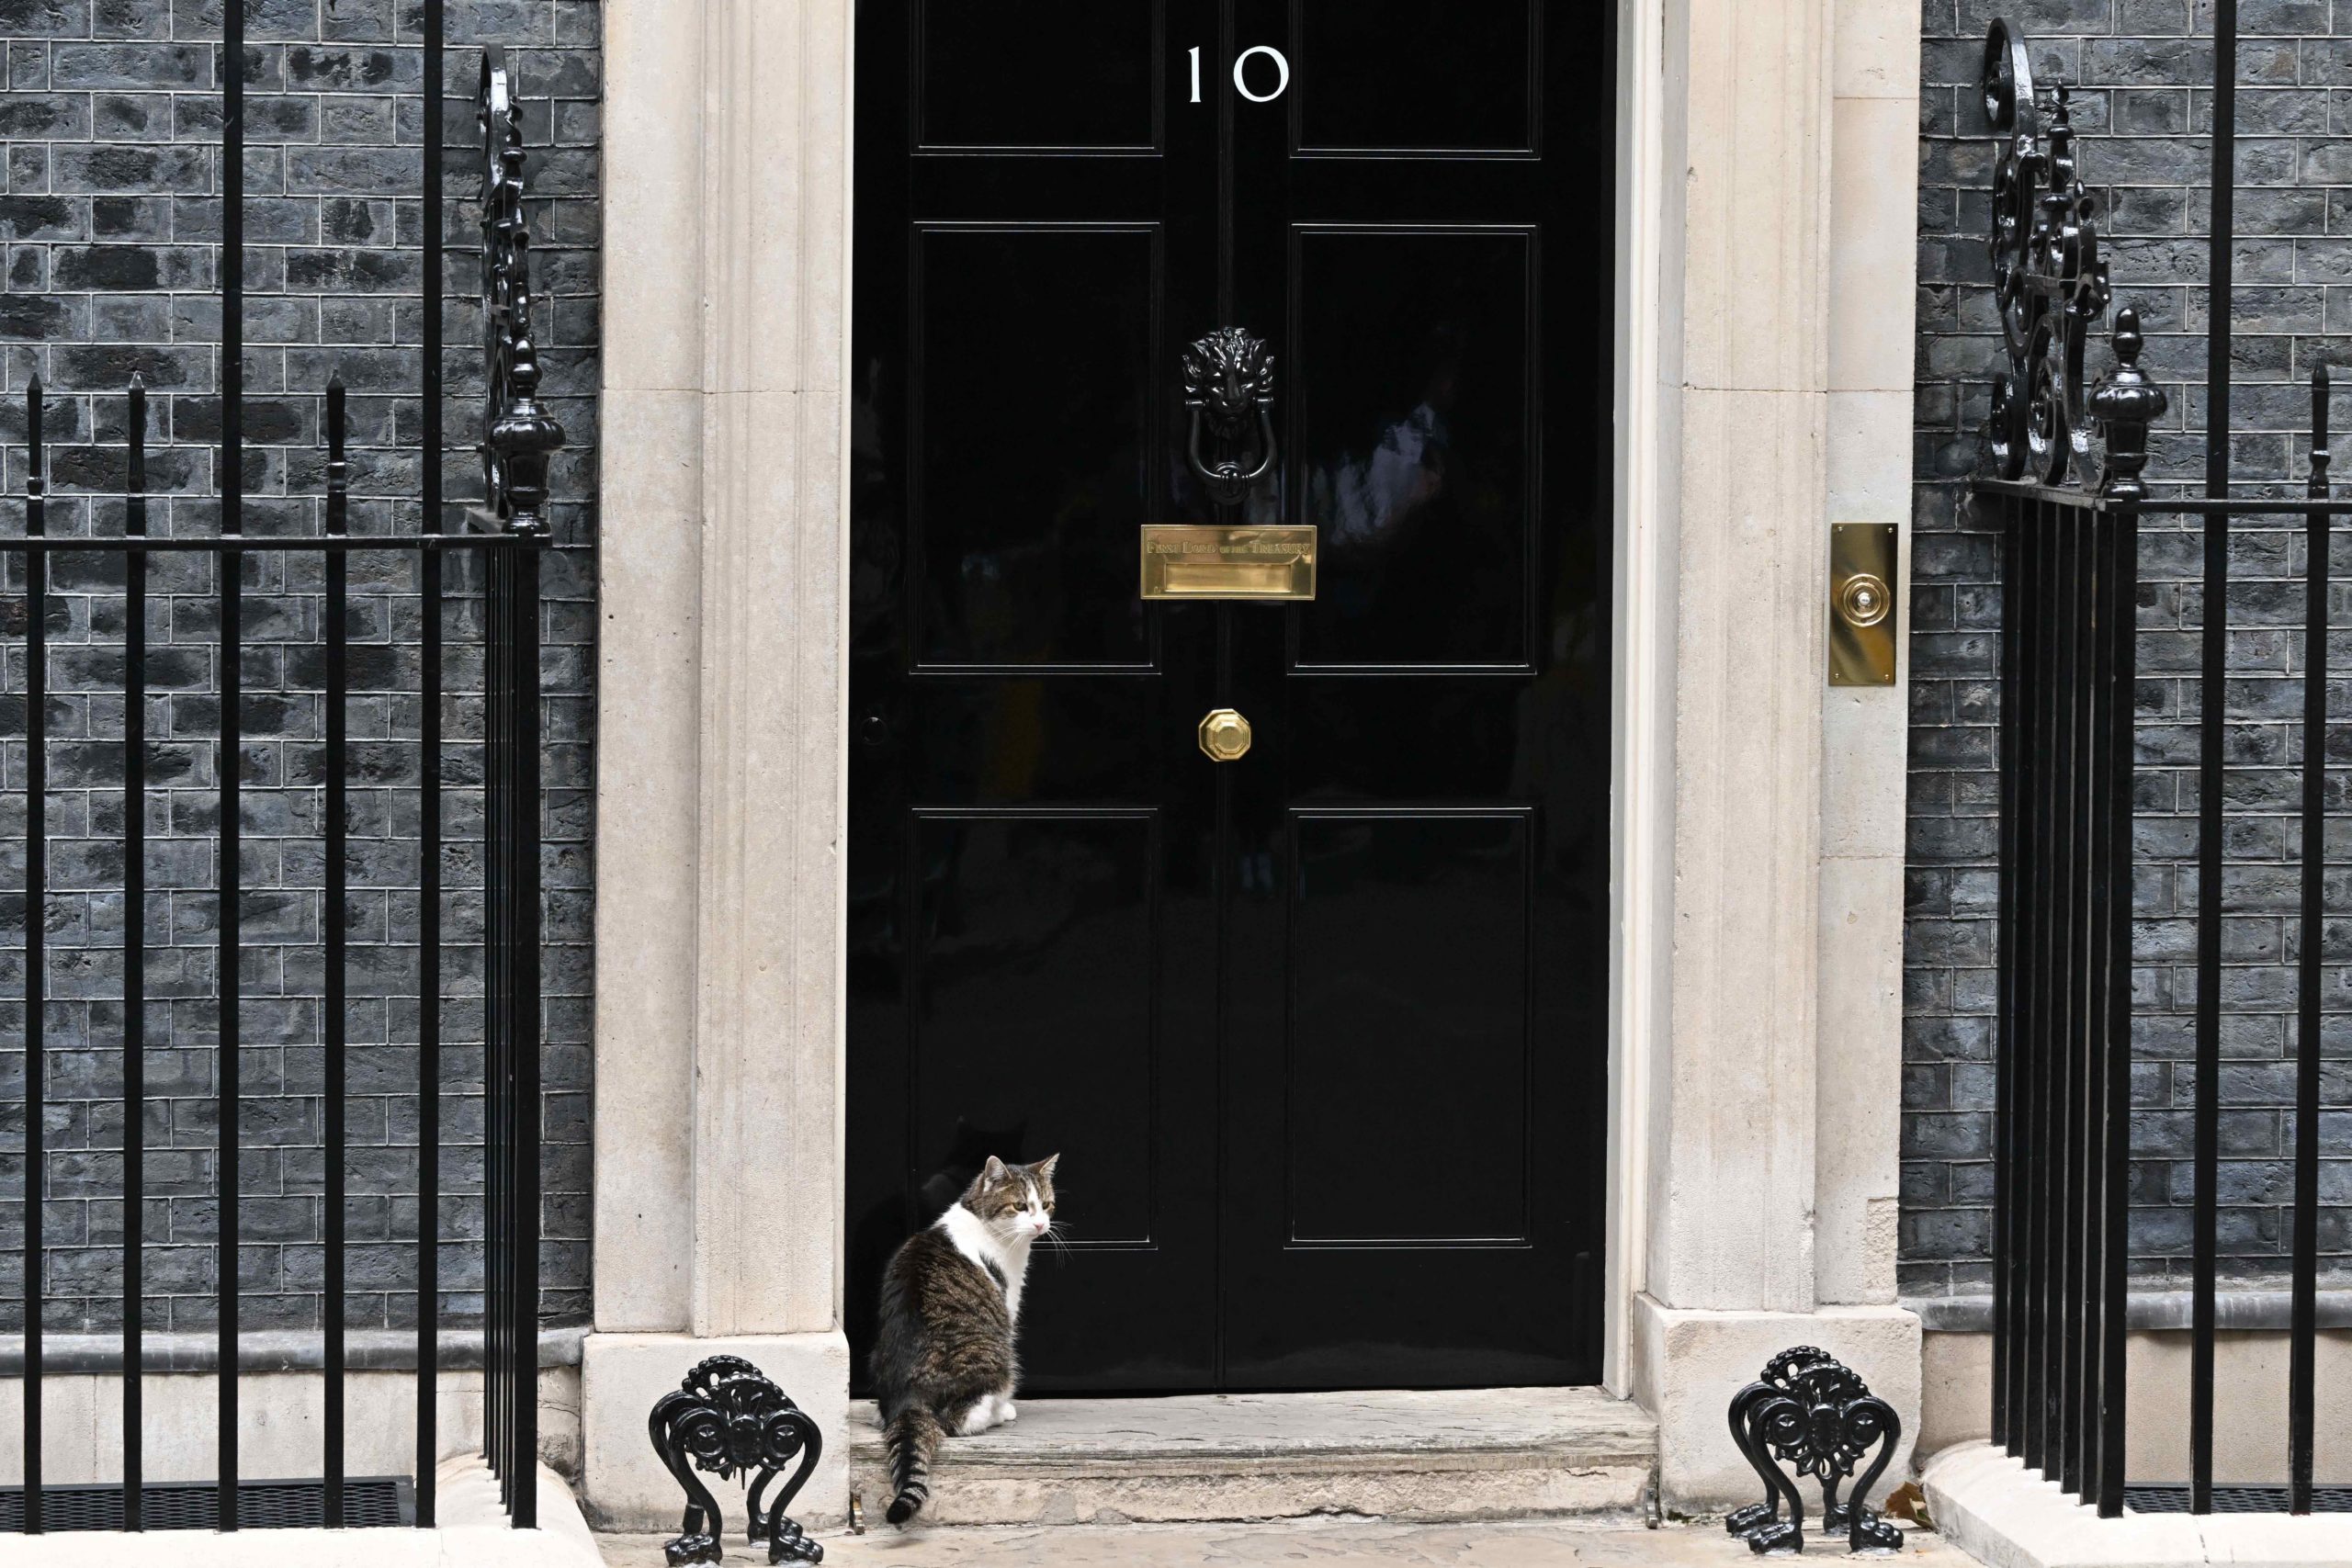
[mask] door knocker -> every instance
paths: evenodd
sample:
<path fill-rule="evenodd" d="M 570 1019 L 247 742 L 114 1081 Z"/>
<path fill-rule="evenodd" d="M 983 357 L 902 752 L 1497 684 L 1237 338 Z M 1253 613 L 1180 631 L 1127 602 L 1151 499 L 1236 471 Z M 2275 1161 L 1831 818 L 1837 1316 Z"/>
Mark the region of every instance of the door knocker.
<path fill-rule="evenodd" d="M 1238 506 L 1272 470 L 1276 458 L 1276 442 L 1272 418 L 1274 361 L 1262 339 L 1242 328 L 1219 328 L 1187 346 L 1182 356 L 1185 406 L 1191 411 L 1188 455 L 1191 467 L 1215 502 L 1223 507 Z M 1254 408 L 1259 450 L 1253 466 L 1249 461 L 1250 427 Z M 1214 462 L 1204 456 L 1204 434 L 1216 442 L 1218 454 Z"/>

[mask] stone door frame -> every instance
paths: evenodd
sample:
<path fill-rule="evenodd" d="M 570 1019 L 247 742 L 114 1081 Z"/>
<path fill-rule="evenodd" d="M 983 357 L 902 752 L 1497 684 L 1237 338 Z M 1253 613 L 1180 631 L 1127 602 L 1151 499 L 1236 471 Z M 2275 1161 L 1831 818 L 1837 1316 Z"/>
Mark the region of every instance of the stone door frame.
<path fill-rule="evenodd" d="M 1830 692 L 1824 676 L 1828 523 L 1907 520 L 1918 25 L 1906 0 L 1620 0 L 1614 860 L 1607 1384 L 1662 1416 L 1668 1498 L 1691 1504 L 1746 1489 L 1720 1423 L 1721 1384 L 1784 1343 L 1826 1343 L 1916 1412 L 1918 1326 L 1894 1305 L 1905 689 Z M 847 405 L 853 0 L 607 0 L 597 918 L 594 1307 L 582 1378 L 587 1503 L 605 1522 L 650 1529 L 675 1507 L 643 1438 L 644 1410 L 700 1354 L 748 1354 L 837 1432 L 848 1388 L 841 1327 Z M 845 1441 L 809 1491 L 809 1517 L 839 1517 Z"/>

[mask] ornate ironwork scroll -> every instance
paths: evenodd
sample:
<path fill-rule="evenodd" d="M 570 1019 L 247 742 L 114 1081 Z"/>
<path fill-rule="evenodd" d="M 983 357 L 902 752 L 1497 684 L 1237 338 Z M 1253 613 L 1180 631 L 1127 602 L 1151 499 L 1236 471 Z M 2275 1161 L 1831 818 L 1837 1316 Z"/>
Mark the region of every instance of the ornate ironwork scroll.
<path fill-rule="evenodd" d="M 1902 1432 L 1899 1416 L 1856 1374 L 1816 1347 L 1784 1350 L 1767 1364 L 1757 1382 L 1744 1387 L 1731 1401 L 1728 1415 L 1731 1436 L 1766 1486 L 1765 1500 L 1733 1512 L 1725 1520 L 1726 1530 L 1746 1539 L 1754 1551 L 1803 1551 L 1804 1506 L 1799 1483 L 1807 1476 L 1817 1480 L 1822 1493 L 1822 1529 L 1847 1530 L 1849 1551 L 1897 1550 L 1902 1542 L 1899 1530 L 1864 1503 L 1891 1461 Z M 1838 1491 L 1874 1445 L 1878 1450 L 1846 1498 Z M 1775 1462 L 1794 1467 L 1795 1478 L 1783 1474 Z"/>
<path fill-rule="evenodd" d="M 524 143 L 518 108 L 503 48 L 484 51 L 477 106 L 482 136 L 481 297 L 485 353 L 485 400 L 479 449 L 484 467 L 484 502 L 511 531 L 544 533 L 549 457 L 565 444 L 564 431 L 537 401 L 541 375 L 533 332 L 528 234 L 524 213 Z"/>
<path fill-rule="evenodd" d="M 1274 392 L 1274 359 L 1262 338 L 1240 328 L 1219 328 L 1190 344 L 1182 355 L 1184 403 L 1190 413 L 1188 457 L 1191 467 L 1218 506 L 1238 505 L 1272 470 L 1277 456 L 1272 412 Z M 1252 464 L 1246 454 L 1254 417 L 1259 450 Z M 1204 435 L 1214 438 L 1218 449 L 1214 459 L 1204 455 Z"/>
<path fill-rule="evenodd" d="M 665 1556 L 672 1568 L 722 1562 L 724 1531 L 720 1508 L 695 1471 L 717 1474 L 725 1481 L 741 1473 L 748 1478 L 746 1540 L 768 1542 L 768 1562 L 822 1562 L 823 1550 L 785 1512 L 820 1461 L 823 1440 L 815 1421 L 748 1360 L 723 1355 L 703 1360 L 655 1404 L 649 1416 L 649 1434 L 658 1457 L 686 1495 L 681 1535 L 665 1544 Z M 763 1501 L 770 1484 L 797 1459 L 797 1466 L 771 1505 Z"/>
<path fill-rule="evenodd" d="M 1996 378 L 1988 434 L 1992 459 L 1999 477 L 2060 486 L 2087 472 L 2092 418 L 2085 389 L 2085 346 L 2089 327 L 2103 316 L 2110 297 L 2108 267 L 2100 254 L 2093 200 L 2079 179 L 2067 85 L 2060 82 L 2045 94 L 2034 83 L 2025 38 L 2004 20 L 1995 20 L 1987 33 L 1983 76 L 1984 112 L 2000 145 L 1993 192 L 1989 242 L 1995 295 L 2006 342 L 2009 367 Z"/>

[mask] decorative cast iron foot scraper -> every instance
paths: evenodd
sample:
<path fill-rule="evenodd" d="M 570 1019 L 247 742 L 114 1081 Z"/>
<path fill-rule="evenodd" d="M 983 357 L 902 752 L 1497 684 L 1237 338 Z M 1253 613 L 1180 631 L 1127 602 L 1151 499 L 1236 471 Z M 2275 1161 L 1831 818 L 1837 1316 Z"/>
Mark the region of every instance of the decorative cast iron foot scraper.
<path fill-rule="evenodd" d="M 1899 1416 L 1886 1401 L 1871 1393 L 1860 1378 L 1819 1348 L 1807 1347 L 1788 1349 L 1771 1359 L 1758 1380 L 1734 1395 L 1728 1414 L 1731 1435 L 1767 1487 L 1765 1500 L 1735 1511 L 1725 1518 L 1725 1529 L 1747 1540 L 1754 1551 L 1803 1551 L 1804 1506 L 1797 1481 L 1784 1476 L 1774 1461 L 1793 1465 L 1797 1478 L 1816 1477 L 1822 1489 L 1824 1529 L 1846 1529 L 1851 1551 L 1899 1549 L 1901 1533 L 1863 1502 L 1890 1462 L 1902 1433 Z M 1874 1443 L 1878 1453 L 1843 1502 L 1838 1489 Z M 1781 1518 L 1781 1503 L 1785 1497 L 1789 1517 Z"/>
<path fill-rule="evenodd" d="M 812 1474 L 822 1452 L 821 1435 L 815 1422 L 752 1363 L 735 1357 L 706 1359 L 656 1403 L 649 1417 L 649 1431 L 655 1451 L 686 1495 L 681 1535 L 664 1544 L 670 1568 L 722 1562 L 724 1531 L 720 1509 L 695 1470 L 731 1479 L 740 1472 L 749 1476 L 747 1540 L 768 1542 L 768 1562 L 822 1562 L 823 1549 L 784 1512 Z M 799 1464 L 771 1506 L 763 1506 L 766 1489 L 797 1457 Z"/>

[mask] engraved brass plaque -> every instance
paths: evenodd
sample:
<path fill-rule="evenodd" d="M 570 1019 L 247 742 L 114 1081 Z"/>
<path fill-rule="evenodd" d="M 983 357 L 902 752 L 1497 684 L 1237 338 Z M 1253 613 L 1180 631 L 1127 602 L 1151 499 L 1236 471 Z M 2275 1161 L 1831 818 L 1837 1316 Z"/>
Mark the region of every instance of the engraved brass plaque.
<path fill-rule="evenodd" d="M 1140 582 L 1142 599 L 1185 601 L 1307 601 L 1316 598 L 1317 530 L 1313 526 L 1253 526 L 1148 525 L 1141 529 Z"/>
<path fill-rule="evenodd" d="M 1896 682 L 1896 663 L 1894 585 L 1898 580 L 1898 531 L 1893 524 L 1843 524 L 1833 525 L 1829 625 L 1829 678 L 1831 686 L 1891 686 Z"/>

